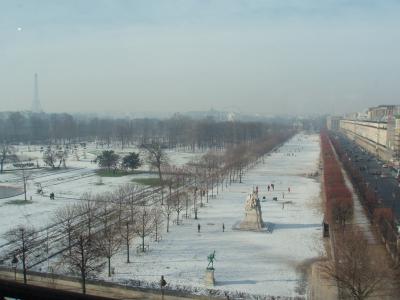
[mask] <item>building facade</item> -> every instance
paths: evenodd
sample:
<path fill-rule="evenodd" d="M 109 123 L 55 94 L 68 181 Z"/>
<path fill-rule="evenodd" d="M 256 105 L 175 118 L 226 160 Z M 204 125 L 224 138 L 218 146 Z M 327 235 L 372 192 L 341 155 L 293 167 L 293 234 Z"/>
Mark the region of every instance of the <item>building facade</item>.
<path fill-rule="evenodd" d="M 381 105 L 381 106 L 370 108 L 365 115 L 364 113 L 360 118 L 356 113 L 337 120 L 337 117 L 327 117 L 327 125 L 328 129 L 342 132 L 349 138 L 362 147 L 382 160 L 399 166 L 400 158 L 400 106 L 388 105 Z"/>

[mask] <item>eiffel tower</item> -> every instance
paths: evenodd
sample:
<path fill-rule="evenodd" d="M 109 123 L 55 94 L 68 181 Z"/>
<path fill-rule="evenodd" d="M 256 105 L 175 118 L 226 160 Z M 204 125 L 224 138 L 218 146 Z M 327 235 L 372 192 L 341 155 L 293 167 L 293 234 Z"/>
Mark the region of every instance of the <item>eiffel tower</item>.
<path fill-rule="evenodd" d="M 43 111 L 42 110 L 39 97 L 38 86 L 38 75 L 36 72 L 34 75 L 34 96 L 33 98 L 31 111 L 35 113 L 39 113 Z"/>

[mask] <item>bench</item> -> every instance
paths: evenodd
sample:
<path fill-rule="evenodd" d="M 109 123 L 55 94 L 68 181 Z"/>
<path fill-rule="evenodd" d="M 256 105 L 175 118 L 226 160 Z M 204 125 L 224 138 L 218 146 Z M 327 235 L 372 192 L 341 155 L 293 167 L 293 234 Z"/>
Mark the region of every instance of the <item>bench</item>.
<path fill-rule="evenodd" d="M 142 245 L 138 245 L 136 248 L 136 250 L 137 254 L 141 252 L 145 252 L 148 252 L 149 250 L 149 244 L 145 244 L 144 247 L 144 251 L 143 250 L 143 249 Z"/>

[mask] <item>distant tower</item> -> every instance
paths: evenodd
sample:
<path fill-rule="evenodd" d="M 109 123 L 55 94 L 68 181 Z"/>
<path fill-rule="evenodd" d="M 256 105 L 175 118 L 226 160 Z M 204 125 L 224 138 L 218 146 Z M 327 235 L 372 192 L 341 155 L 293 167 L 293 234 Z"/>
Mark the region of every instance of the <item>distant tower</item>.
<path fill-rule="evenodd" d="M 38 75 L 36 72 L 34 75 L 34 95 L 32 103 L 32 112 L 37 113 L 43 112 L 42 111 L 42 110 L 39 97 L 38 84 Z"/>

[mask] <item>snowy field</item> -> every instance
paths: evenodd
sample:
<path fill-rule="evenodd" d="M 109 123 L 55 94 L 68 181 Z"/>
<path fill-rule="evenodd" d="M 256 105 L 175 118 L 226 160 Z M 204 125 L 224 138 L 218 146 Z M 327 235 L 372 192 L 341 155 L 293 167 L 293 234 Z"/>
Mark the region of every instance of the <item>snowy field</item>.
<path fill-rule="evenodd" d="M 266 157 L 264 163 L 247 172 L 242 183 L 235 183 L 200 210 L 198 221 L 191 219 L 184 220 L 182 225 L 171 226 L 171 232 L 163 235 L 161 242 L 150 244 L 150 251 L 143 254 L 133 256 L 130 264 L 125 263 L 126 256 L 123 252 L 111 260 L 116 270 L 112 280 L 136 279 L 157 282 L 162 274 L 170 284 L 204 288 L 204 274 L 207 264 L 207 255 L 215 249 L 216 253 L 215 271 L 216 289 L 235 291 L 243 291 L 254 294 L 282 296 L 294 296 L 305 295 L 304 274 L 298 270 L 319 255 L 322 244 L 322 234 L 321 230 L 322 214 L 318 208 L 320 204 L 320 184 L 315 179 L 309 178 L 305 175 L 317 171 L 319 156 L 319 135 L 300 135 L 296 136 L 286 143 L 277 151 Z M 275 227 L 272 233 L 239 231 L 233 229 L 234 225 L 243 218 L 245 198 L 255 186 L 259 187 L 260 198 L 266 196 L 266 201 L 261 203 L 264 222 L 274 223 Z M 275 184 L 275 190 L 267 192 L 267 184 Z M 197 224 L 201 224 L 201 233 L 197 232 Z M 271 197 L 277 197 L 279 201 L 273 201 Z M 226 229 L 222 232 L 223 222 Z M 108 278 L 104 272 L 103 278 Z"/>
<path fill-rule="evenodd" d="M 320 183 L 306 175 L 317 171 L 319 156 L 319 136 L 299 134 L 286 143 L 275 152 L 265 157 L 265 162 L 248 171 L 243 179 L 243 183 L 234 183 L 199 210 L 199 220 L 185 219 L 181 225 L 172 225 L 168 234 L 164 231 L 160 242 L 147 241 L 150 245 L 150 252 L 137 254 L 131 253 L 131 264 L 126 264 L 126 254 L 123 248 L 120 253 L 112 258 L 112 265 L 116 271 L 110 280 L 105 272 L 100 276 L 106 280 L 119 281 L 133 279 L 157 282 L 163 274 L 171 286 L 181 285 L 200 289 L 207 288 L 204 284 L 204 274 L 207 263 L 207 255 L 216 250 L 215 272 L 216 282 L 215 289 L 231 291 L 241 291 L 254 294 L 282 296 L 305 296 L 306 288 L 304 281 L 306 277 L 302 271 L 313 258 L 317 257 L 322 246 L 321 230 L 322 214 L 318 208 L 320 204 Z M 85 192 L 99 193 L 110 190 L 130 181 L 135 177 L 152 176 L 148 174 L 131 175 L 120 177 L 102 177 L 102 185 L 98 185 L 99 177 L 95 174 L 96 164 L 91 163 L 99 149 L 88 149 L 84 159 L 81 149 L 79 160 L 71 156 L 67 163 L 69 169 L 56 171 L 37 170 L 32 173 L 28 188 L 28 200 L 32 196 L 33 203 L 22 205 L 10 204 L 10 201 L 23 199 L 23 195 L 0 200 L 0 244 L 4 242 L 3 235 L 10 228 L 19 224 L 29 224 L 39 228 L 45 226 L 52 221 L 54 211 L 58 208 L 74 202 Z M 244 204 L 246 196 L 258 185 L 264 222 L 274 223 L 273 233 L 238 231 L 233 229 L 234 225 L 241 221 L 244 216 Z M 0 186 L 10 186 L 21 187 L 20 175 L 7 173 L 0 176 Z M 170 152 L 171 163 L 183 164 L 200 153 Z M 51 200 L 46 196 L 37 195 L 35 183 L 41 183 L 46 195 L 54 191 L 57 200 Z M 26 152 L 22 148 L 25 154 L 40 159 L 41 154 L 38 150 Z M 272 183 L 276 186 L 274 191 L 267 191 L 267 185 Z M 197 232 L 197 224 L 201 224 L 201 233 Z M 132 247 L 132 252 L 139 243 L 138 239 Z M 272 197 L 277 197 L 279 201 L 273 201 Z M 222 233 L 222 224 L 226 226 Z"/>
<path fill-rule="evenodd" d="M 0 245 L 4 243 L 4 233 L 11 228 L 17 225 L 22 224 L 31 225 L 37 228 L 46 227 L 49 223 L 54 222 L 53 216 L 56 210 L 61 207 L 79 201 L 83 193 L 91 193 L 95 194 L 112 191 L 122 185 L 131 182 L 136 178 L 142 178 L 156 175 L 143 173 L 145 174 L 130 175 L 119 177 L 103 177 L 97 176 L 95 172 L 98 166 L 92 162 L 101 151 L 106 149 L 98 148 L 97 150 L 94 144 L 89 144 L 86 151 L 80 147 L 78 148 L 77 155 L 69 155 L 67 162 L 67 169 L 52 170 L 48 168 L 44 169 L 37 169 L 29 171 L 30 175 L 27 187 L 27 199 L 32 201 L 32 203 L 26 204 L 14 204 L 16 200 L 24 200 L 21 171 L 9 172 L 0 175 L 0 195 L 3 191 L 3 195 L 0 200 Z M 17 146 L 18 156 L 31 159 L 34 163 L 38 162 L 41 167 L 43 164 L 40 146 Z M 167 151 L 171 164 L 182 165 L 199 155 L 201 153 L 194 153 L 169 150 Z M 139 151 L 135 148 L 127 148 L 123 150 L 119 149 L 114 150 L 119 154 L 123 155 L 131 151 Z M 20 195 L 4 198 L 11 188 L 18 191 Z M 39 182 L 43 189 L 44 195 L 37 194 L 37 190 Z M 55 193 L 56 200 L 50 200 L 48 195 L 52 192 Z M 145 164 L 138 170 L 148 171 L 149 167 Z M 12 165 L 5 165 L 5 169 L 10 169 Z"/>

